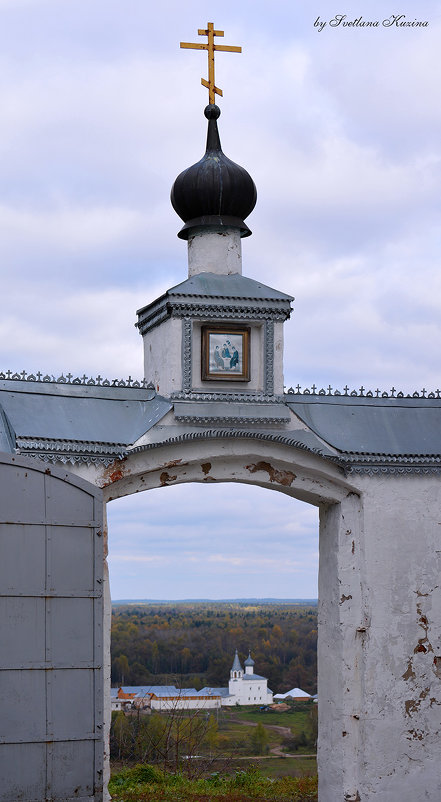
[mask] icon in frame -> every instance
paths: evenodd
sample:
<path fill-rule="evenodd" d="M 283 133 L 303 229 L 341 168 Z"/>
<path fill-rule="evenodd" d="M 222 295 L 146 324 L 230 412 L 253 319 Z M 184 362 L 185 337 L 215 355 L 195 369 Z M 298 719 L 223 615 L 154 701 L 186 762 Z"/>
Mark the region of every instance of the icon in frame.
<path fill-rule="evenodd" d="M 202 380 L 231 381 L 250 381 L 249 371 L 250 331 L 249 327 L 219 326 L 202 326 Z"/>

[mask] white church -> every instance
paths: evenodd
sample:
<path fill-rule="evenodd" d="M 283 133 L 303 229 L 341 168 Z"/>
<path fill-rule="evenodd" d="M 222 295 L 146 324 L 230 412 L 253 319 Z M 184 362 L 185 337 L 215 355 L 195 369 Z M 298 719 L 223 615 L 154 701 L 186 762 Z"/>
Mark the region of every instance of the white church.
<path fill-rule="evenodd" d="M 201 692 L 201 694 L 211 691 L 211 693 L 221 696 L 221 702 L 222 706 L 264 704 L 264 705 L 273 703 L 273 693 L 267 686 L 268 680 L 254 672 L 254 662 L 250 653 L 244 663 L 245 671 L 243 670 L 236 648 L 233 664 L 230 673 L 230 678 L 228 688 L 204 688 Z"/>

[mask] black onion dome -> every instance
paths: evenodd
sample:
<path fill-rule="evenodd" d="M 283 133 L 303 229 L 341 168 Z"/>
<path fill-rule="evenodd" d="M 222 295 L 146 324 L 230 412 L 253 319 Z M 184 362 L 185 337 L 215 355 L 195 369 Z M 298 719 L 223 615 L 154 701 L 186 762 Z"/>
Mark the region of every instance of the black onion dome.
<path fill-rule="evenodd" d="M 191 229 L 199 227 L 232 227 L 239 228 L 242 237 L 248 236 L 252 233 L 243 221 L 255 207 L 257 196 L 256 187 L 249 173 L 242 167 L 232 161 L 222 152 L 217 123 L 220 112 L 218 105 L 208 105 L 203 112 L 208 120 L 208 127 L 206 153 L 200 161 L 183 171 L 176 179 L 171 191 L 171 204 L 185 224 L 178 235 L 181 239 L 188 239 Z"/>

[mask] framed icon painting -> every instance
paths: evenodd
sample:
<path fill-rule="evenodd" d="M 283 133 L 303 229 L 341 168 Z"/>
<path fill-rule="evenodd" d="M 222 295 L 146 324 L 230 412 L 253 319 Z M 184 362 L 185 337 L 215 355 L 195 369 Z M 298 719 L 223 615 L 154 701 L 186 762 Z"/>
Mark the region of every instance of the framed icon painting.
<path fill-rule="evenodd" d="M 250 327 L 202 326 L 202 380 L 249 381 L 250 345 Z"/>

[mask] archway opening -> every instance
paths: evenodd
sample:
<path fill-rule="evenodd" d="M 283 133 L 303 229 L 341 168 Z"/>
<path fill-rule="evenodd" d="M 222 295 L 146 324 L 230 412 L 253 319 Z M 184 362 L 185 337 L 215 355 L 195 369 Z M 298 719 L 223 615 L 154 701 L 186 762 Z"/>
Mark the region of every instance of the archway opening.
<path fill-rule="evenodd" d="M 272 442 L 272 436 L 254 438 L 221 432 L 216 437 L 193 436 L 167 442 L 159 446 L 147 444 L 136 449 L 119 469 L 106 470 L 104 476 L 112 481 L 105 485 L 104 499 L 108 501 L 135 494 L 148 500 L 149 494 L 142 494 L 144 490 L 166 489 L 163 496 L 165 509 L 172 508 L 168 502 L 170 488 L 182 485 L 188 490 L 192 485 L 219 486 L 217 504 L 226 498 L 230 487 L 244 485 L 279 491 L 265 496 L 278 500 L 277 509 L 288 503 L 286 521 L 295 519 L 298 499 L 311 505 L 310 513 L 316 521 L 315 509 L 320 508 L 319 638 L 318 643 L 320 696 L 318 753 L 322 784 L 329 781 L 335 789 L 343 783 L 343 770 L 335 764 L 335 749 L 341 749 L 342 721 L 352 707 L 358 691 L 359 681 L 351 662 L 344 662 L 345 650 L 352 649 L 350 622 L 353 627 L 358 607 L 354 604 L 344 607 L 345 600 L 359 600 L 358 566 L 359 552 L 355 546 L 361 531 L 361 505 L 359 493 L 336 465 L 296 443 Z M 210 533 L 220 516 L 212 504 L 209 517 Z M 344 590 L 342 598 L 341 569 L 350 564 L 351 571 L 344 574 Z M 110 528 L 115 529 L 110 505 Z M 182 518 L 180 514 L 179 530 L 182 534 Z M 149 520 L 149 512 L 146 506 L 145 520 Z M 192 503 L 192 511 L 201 505 Z M 273 536 L 270 541 L 271 548 L 275 545 Z M 194 586 L 194 570 L 190 575 Z M 242 647 L 247 652 L 248 643 Z"/>
<path fill-rule="evenodd" d="M 268 679 L 268 687 L 276 694 L 298 687 L 313 695 L 317 689 L 316 649 L 317 628 L 316 619 L 318 565 L 318 513 L 316 508 L 280 492 L 275 493 L 259 486 L 234 482 L 181 484 L 124 497 L 107 506 L 109 541 L 110 582 L 113 602 L 123 602 L 114 608 L 115 633 L 112 666 L 113 687 L 153 686 L 175 684 L 200 691 L 206 687 L 228 686 L 235 648 L 243 660 L 252 651 L 256 673 Z M 136 627 L 137 646 L 126 635 Z M 315 760 L 310 760 L 309 772 L 316 773 Z M 175 601 L 181 602 L 181 612 L 175 609 Z"/>

